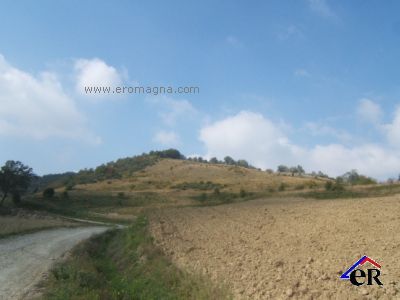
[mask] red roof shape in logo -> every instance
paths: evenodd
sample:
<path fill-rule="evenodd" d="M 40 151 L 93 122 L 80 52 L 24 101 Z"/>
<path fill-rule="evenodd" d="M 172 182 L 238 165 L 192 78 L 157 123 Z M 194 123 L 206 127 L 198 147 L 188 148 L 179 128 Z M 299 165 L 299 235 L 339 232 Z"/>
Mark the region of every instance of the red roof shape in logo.
<path fill-rule="evenodd" d="M 345 272 L 342 274 L 340 278 L 343 279 L 349 279 L 349 275 L 356 267 L 360 265 L 364 265 L 367 262 L 371 263 L 371 264 L 380 269 L 381 267 L 382 266 L 375 261 L 367 256 L 363 256 Z"/>

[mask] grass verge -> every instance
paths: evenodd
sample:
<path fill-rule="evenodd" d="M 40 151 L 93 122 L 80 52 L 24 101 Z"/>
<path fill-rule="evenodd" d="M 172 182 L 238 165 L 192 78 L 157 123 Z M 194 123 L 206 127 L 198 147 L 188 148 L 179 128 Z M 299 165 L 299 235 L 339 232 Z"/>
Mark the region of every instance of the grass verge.
<path fill-rule="evenodd" d="M 43 299 L 231 299 L 230 295 L 224 287 L 213 285 L 206 277 L 187 273 L 178 269 L 155 245 L 147 229 L 147 219 L 141 215 L 128 229 L 108 231 L 104 234 L 92 238 L 76 247 L 68 260 L 55 266 L 48 279 L 44 284 L 45 290 Z"/>

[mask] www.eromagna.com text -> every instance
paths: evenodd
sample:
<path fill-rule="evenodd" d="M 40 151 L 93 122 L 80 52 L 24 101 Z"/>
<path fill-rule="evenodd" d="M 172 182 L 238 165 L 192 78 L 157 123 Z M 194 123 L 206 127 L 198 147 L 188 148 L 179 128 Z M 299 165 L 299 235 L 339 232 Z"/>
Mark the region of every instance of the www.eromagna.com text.
<path fill-rule="evenodd" d="M 86 94 L 147 94 L 155 95 L 162 94 L 199 94 L 200 90 L 199 87 L 187 86 L 183 87 L 147 86 L 148 87 L 140 86 L 119 86 L 115 87 L 109 86 L 85 86 L 84 90 Z"/>

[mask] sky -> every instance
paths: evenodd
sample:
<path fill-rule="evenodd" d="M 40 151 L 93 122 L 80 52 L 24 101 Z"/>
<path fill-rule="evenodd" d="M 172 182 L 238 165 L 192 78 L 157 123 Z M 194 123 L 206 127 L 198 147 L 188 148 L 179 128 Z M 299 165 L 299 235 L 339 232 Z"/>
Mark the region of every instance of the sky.
<path fill-rule="evenodd" d="M 400 172 L 400 22 L 398 1 L 351 0 L 245 1 L 53 1 L 16 1 L 4 0 L 0 10 L 0 165 L 10 159 L 19 160 L 32 167 L 37 174 L 56 173 L 94 167 L 109 161 L 158 149 L 178 148 L 185 156 L 222 157 L 229 155 L 236 159 L 245 159 L 257 167 L 276 169 L 277 165 L 301 165 L 308 171 L 321 171 L 332 176 L 338 176 L 352 169 L 381 180 L 391 177 L 397 178 Z M 199 93 L 86 94 L 86 86 L 135 87 L 199 87 Z"/>

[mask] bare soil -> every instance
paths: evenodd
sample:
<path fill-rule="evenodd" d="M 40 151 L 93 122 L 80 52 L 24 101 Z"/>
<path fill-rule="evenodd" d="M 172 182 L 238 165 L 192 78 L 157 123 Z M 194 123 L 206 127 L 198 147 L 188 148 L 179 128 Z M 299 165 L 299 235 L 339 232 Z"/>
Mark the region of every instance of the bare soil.
<path fill-rule="evenodd" d="M 151 231 L 157 243 L 178 266 L 187 270 L 200 272 L 209 276 L 216 282 L 224 282 L 230 287 L 236 299 L 400 299 L 400 263 L 399 259 L 400 247 L 400 196 L 380 198 L 324 200 L 278 199 L 258 200 L 235 204 L 210 207 L 171 208 L 154 212 L 151 217 Z M 382 265 L 380 278 L 384 286 L 377 285 L 356 287 L 346 280 L 339 280 L 340 275 L 363 255 L 369 256 Z"/>

